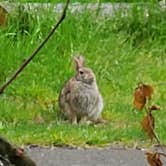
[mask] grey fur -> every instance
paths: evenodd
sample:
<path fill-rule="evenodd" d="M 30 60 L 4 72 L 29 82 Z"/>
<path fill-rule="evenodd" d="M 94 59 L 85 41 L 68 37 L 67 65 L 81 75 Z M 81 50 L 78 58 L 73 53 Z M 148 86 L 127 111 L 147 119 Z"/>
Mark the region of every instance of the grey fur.
<path fill-rule="evenodd" d="M 97 121 L 102 111 L 103 107 L 103 101 L 100 93 L 99 92 L 98 87 L 96 81 L 95 75 L 91 69 L 89 68 L 84 67 L 84 60 L 82 56 L 78 57 L 75 57 L 76 73 L 76 75 L 69 80 L 64 87 L 61 92 L 59 98 L 59 103 L 61 111 L 64 113 L 71 122 L 72 123 L 77 123 L 78 118 L 82 120 L 83 119 L 89 120 L 94 122 Z"/>

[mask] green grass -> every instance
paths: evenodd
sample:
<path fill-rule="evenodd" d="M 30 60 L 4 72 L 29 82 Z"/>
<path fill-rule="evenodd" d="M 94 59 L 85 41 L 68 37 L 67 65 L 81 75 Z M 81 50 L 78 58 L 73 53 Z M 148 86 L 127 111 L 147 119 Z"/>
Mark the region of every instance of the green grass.
<path fill-rule="evenodd" d="M 89 3 L 104 2 L 113 2 L 111 3 L 120 2 L 131 3 L 135 2 L 133 3 L 138 2 L 136 3 L 140 2 L 138 3 L 143 2 L 159 2 L 156 0 L 70 0 L 72 4 L 73 3 L 76 2 L 85 3 Z M 24 2 L 22 3 L 27 2 L 33 2 L 48 3 L 46 2 L 57 3 L 66 2 L 66 0 L 44 0 L 46 1 L 42 0 L 9 0 L 12 2 Z"/>
<path fill-rule="evenodd" d="M 88 12 L 73 15 L 68 12 L 67 17 L 56 33 L 28 66 L 0 97 L 0 134 L 18 144 L 34 144 L 47 145 L 51 144 L 58 145 L 73 145 L 80 146 L 93 145 L 102 146 L 117 142 L 126 144 L 131 146 L 137 143 L 143 146 L 147 145 L 148 139 L 141 129 L 140 122 L 143 117 L 144 113 L 133 109 L 132 105 L 134 88 L 136 87 L 138 82 L 143 82 L 154 86 L 155 91 L 152 102 L 161 106 L 161 111 L 155 112 L 154 114 L 156 121 L 156 131 L 160 138 L 162 143 L 166 143 L 165 107 L 166 93 L 166 57 L 165 53 L 166 49 L 166 32 L 165 27 L 166 21 L 166 14 L 157 8 L 150 7 L 151 16 L 143 20 L 144 11 L 136 8 L 130 11 L 128 16 L 122 18 L 119 12 L 116 17 L 111 18 L 107 17 L 100 17 L 97 13 L 93 14 Z M 79 125 L 75 126 L 66 123 L 59 117 L 57 100 L 60 90 L 67 79 L 74 75 L 74 69 L 71 57 L 76 54 L 84 54 L 86 59 L 86 65 L 92 68 L 96 74 L 98 85 L 104 99 L 104 106 L 103 117 L 108 120 L 108 124 L 96 126 Z M 0 84 L 3 84 L 5 81 L 32 52 L 38 45 L 58 18 L 50 11 L 43 11 L 38 18 L 34 13 L 23 13 L 21 18 L 12 14 L 10 27 L 0 29 Z"/>

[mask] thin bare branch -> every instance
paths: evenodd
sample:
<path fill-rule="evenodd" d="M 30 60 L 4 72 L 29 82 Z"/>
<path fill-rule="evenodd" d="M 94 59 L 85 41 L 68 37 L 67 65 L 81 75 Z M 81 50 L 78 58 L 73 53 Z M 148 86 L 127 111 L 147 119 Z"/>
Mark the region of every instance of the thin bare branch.
<path fill-rule="evenodd" d="M 70 0 L 67 0 L 63 11 L 61 16 L 57 23 L 54 25 L 53 30 L 52 28 L 46 37 L 39 45 L 32 53 L 29 57 L 29 58 L 26 59 L 16 71 L 9 79 L 9 80 L 0 87 L 0 94 L 2 94 L 7 87 L 12 83 L 23 70 L 30 62 L 37 54 L 46 43 L 53 34 L 55 31 L 57 29 L 64 19 L 66 15 L 66 13 Z"/>
<path fill-rule="evenodd" d="M 152 110 L 148 110 L 145 105 L 145 110 L 148 117 L 148 122 L 153 133 L 153 135 L 155 139 L 159 145 L 159 146 L 164 153 L 164 150 L 162 146 L 161 142 L 157 134 L 154 130 L 149 116 L 148 116 L 150 111 Z"/>
<path fill-rule="evenodd" d="M 164 153 L 159 152 L 158 154 L 159 154 L 165 157 L 166 159 L 166 154 Z"/>

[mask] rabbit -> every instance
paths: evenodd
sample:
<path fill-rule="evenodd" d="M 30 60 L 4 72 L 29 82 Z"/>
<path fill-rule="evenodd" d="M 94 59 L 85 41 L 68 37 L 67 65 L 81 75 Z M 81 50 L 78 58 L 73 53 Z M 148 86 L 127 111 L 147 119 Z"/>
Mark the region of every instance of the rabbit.
<path fill-rule="evenodd" d="M 101 117 L 101 113 L 103 109 L 103 100 L 98 88 L 95 75 L 92 70 L 92 69 L 85 67 L 84 66 L 84 60 L 83 56 L 78 56 L 80 57 L 74 57 L 76 75 L 74 76 L 69 80 L 67 82 L 64 87 L 61 91 L 59 97 L 59 104 L 61 112 L 65 115 L 72 124 L 77 124 L 78 120 L 83 121 L 87 121 L 96 122 L 100 121 Z"/>

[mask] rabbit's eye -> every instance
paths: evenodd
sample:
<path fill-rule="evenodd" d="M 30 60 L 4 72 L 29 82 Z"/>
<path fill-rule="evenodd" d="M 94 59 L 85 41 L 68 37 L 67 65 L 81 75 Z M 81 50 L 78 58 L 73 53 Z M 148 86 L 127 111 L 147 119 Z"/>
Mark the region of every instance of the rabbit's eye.
<path fill-rule="evenodd" d="M 85 73 L 83 71 L 79 71 L 79 72 L 81 75 Z"/>

